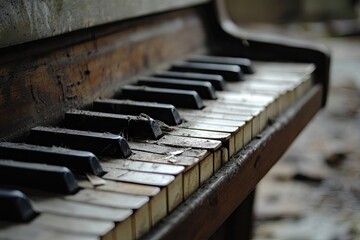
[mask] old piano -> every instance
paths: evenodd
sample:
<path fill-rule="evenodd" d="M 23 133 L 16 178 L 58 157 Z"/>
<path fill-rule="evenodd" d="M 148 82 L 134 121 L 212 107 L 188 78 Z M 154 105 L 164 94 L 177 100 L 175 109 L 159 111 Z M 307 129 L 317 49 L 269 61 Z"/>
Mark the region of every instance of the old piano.
<path fill-rule="evenodd" d="M 279 158 L 311 119 L 326 103 L 330 58 L 324 47 L 304 42 L 252 34 L 237 27 L 227 15 L 224 3 L 220 0 L 177 0 L 91 1 L 77 2 L 63 0 L 59 1 L 12 1 L 2 6 L 1 40 L 0 79 L 0 239 L 226 239 L 245 239 L 250 236 L 252 204 L 256 185 Z"/>

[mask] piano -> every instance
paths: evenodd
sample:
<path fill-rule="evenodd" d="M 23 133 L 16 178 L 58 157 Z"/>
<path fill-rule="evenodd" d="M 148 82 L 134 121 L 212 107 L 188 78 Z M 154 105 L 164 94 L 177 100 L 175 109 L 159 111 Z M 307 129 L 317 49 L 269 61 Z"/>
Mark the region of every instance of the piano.
<path fill-rule="evenodd" d="M 57 3 L 41 2 L 28 6 L 16 0 L 0 11 L 9 11 L 1 29 L 8 31 L 8 37 L 1 41 L 0 78 L 0 239 L 248 239 L 251 235 L 251 217 L 256 185 L 277 161 L 306 125 L 326 103 L 328 89 L 330 56 L 326 48 L 317 44 L 247 32 L 235 25 L 227 15 L 225 6 L 222 0 L 150 1 L 88 1 L 86 6 L 66 0 Z M 28 12 L 28 18 L 21 18 L 10 9 Z"/>

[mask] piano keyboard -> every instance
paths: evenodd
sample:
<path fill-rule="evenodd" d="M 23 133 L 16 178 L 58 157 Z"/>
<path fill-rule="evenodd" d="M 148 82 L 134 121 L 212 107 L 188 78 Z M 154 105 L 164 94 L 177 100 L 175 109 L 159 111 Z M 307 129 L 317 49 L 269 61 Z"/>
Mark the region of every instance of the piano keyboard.
<path fill-rule="evenodd" d="M 279 115 L 306 93 L 312 86 L 313 64 L 305 64 L 252 62 L 247 59 L 239 58 L 204 56 L 194 56 L 182 62 L 176 62 L 168 70 L 141 77 L 132 85 L 123 86 L 118 99 L 100 99 L 95 101 L 91 109 L 68 111 L 63 122 L 56 127 L 34 127 L 24 143 L 0 143 L 0 176 L 1 180 L 0 199 L 0 239 L 134 239 L 142 236 L 186 199 L 248 143 L 253 139 Z"/>

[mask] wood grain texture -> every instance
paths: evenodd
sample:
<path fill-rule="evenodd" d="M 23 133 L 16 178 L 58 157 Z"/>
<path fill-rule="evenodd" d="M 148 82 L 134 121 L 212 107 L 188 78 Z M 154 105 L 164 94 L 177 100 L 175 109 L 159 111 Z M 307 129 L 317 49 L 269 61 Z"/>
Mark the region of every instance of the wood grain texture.
<path fill-rule="evenodd" d="M 205 35 L 200 18 L 193 9 L 188 9 L 151 17 L 145 20 L 136 19 L 129 22 L 114 24 L 103 29 L 89 29 L 82 32 L 65 35 L 56 40 L 51 39 L 45 43 L 41 41 L 28 46 L 24 49 L 4 49 L 0 69 L 0 138 L 11 139 L 24 133 L 32 127 L 38 124 L 50 125 L 57 122 L 63 118 L 63 113 L 70 108 L 80 108 L 88 105 L 96 98 L 113 96 L 118 88 L 139 74 L 143 74 L 199 48 L 205 44 Z"/>

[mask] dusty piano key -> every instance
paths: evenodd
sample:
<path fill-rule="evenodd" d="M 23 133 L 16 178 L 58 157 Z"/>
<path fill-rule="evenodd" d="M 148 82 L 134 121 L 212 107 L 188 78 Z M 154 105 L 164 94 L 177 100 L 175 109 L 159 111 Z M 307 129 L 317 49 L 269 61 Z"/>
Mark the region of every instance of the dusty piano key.
<path fill-rule="evenodd" d="M 197 182 L 197 188 L 199 184 L 199 167 L 195 164 L 199 164 L 199 159 L 194 157 L 187 157 L 167 156 L 160 154 L 145 152 L 138 151 L 134 150 L 134 152 L 130 158 L 135 161 L 142 161 L 152 163 L 161 163 L 174 165 L 179 166 L 186 168 L 184 172 L 180 175 L 176 176 L 173 182 L 166 186 L 166 193 L 167 197 L 168 211 L 171 211 L 178 205 L 183 201 L 184 196 L 184 192 L 188 192 L 186 191 L 193 186 L 189 186 L 186 181 L 188 179 L 194 179 L 195 182 Z"/>
<path fill-rule="evenodd" d="M 46 146 L 59 146 L 71 148 L 79 150 L 89 151 L 99 155 L 119 157 L 127 157 L 131 155 L 131 151 L 126 140 L 121 136 L 108 133 L 101 133 L 68 129 L 61 128 L 47 127 L 36 127 L 31 130 L 27 142 Z"/>
<path fill-rule="evenodd" d="M 189 58 L 186 59 L 186 61 L 193 62 L 206 63 L 221 64 L 225 64 L 236 65 L 240 67 L 243 72 L 243 73 L 250 74 L 254 73 L 253 65 L 251 60 L 246 58 L 234 57 L 214 56 L 199 55 L 197 56 L 193 56 Z"/>
<path fill-rule="evenodd" d="M 173 147 L 154 144 L 142 142 L 129 142 L 129 145 L 130 143 L 132 149 L 135 150 L 144 152 L 155 153 L 169 156 L 180 157 L 187 157 L 200 158 L 205 155 L 206 155 L 207 151 L 208 150 L 195 149 L 189 148 Z"/>
<path fill-rule="evenodd" d="M 279 112 L 283 111 L 293 102 L 295 97 L 295 93 L 292 86 L 286 86 L 277 84 L 261 82 L 257 81 L 257 82 L 253 81 L 249 81 L 245 83 L 247 84 L 240 84 L 237 86 L 231 86 L 232 91 L 239 93 L 246 92 L 246 93 L 250 93 L 261 94 L 265 96 L 270 96 L 275 98 L 279 98 L 278 103 Z"/>
<path fill-rule="evenodd" d="M 92 219 L 105 220 L 117 222 L 121 222 L 126 220 L 127 218 L 131 216 L 132 212 L 131 208 L 119 208 L 104 206 L 95 205 L 81 202 L 77 202 L 65 200 L 60 197 L 48 195 L 43 193 L 31 192 L 27 193 L 35 210 L 39 213 L 47 213 L 75 217 Z"/>
<path fill-rule="evenodd" d="M 56 231 L 82 235 L 86 236 L 101 237 L 105 236 L 109 232 L 114 228 L 114 224 L 112 221 L 108 221 L 100 220 L 79 218 L 59 215 L 46 213 L 42 213 L 31 222 L 31 224 L 48 229 Z"/>
<path fill-rule="evenodd" d="M 160 192 L 160 188 L 158 187 L 138 184 L 123 182 L 107 180 L 101 179 L 103 180 L 101 184 L 95 184 L 88 179 L 87 177 L 81 176 L 77 176 L 78 183 L 80 187 L 85 188 L 106 191 L 124 193 L 134 195 L 138 195 L 152 197 L 156 195 Z"/>
<path fill-rule="evenodd" d="M 20 191 L 14 189 L 10 189 L 0 188 L 0 221 L 24 222 L 28 222 L 34 218 L 37 214 L 33 208 L 27 196 Z"/>
<path fill-rule="evenodd" d="M 232 155 L 243 147 L 243 143 L 245 122 L 241 121 L 237 121 L 221 119 L 222 120 L 214 119 L 209 119 L 201 117 L 191 117 L 190 116 L 183 118 L 185 119 L 184 124 L 180 125 L 180 129 L 172 131 L 168 134 L 174 135 L 194 137 L 199 138 L 219 140 L 223 142 L 223 146 L 229 147 L 228 148 L 230 155 Z"/>
<path fill-rule="evenodd" d="M 221 145 L 221 142 L 216 140 L 201 139 L 188 137 L 181 137 L 177 136 L 165 135 L 160 139 L 153 143 L 162 144 L 168 146 L 180 147 L 185 148 L 204 149 L 213 151 L 218 149 Z M 146 141 L 149 142 L 153 142 L 151 141 Z"/>
<path fill-rule="evenodd" d="M 315 70 L 315 66 L 314 64 L 306 63 L 291 63 L 281 62 L 283 63 L 275 62 L 267 62 L 257 61 L 253 64 L 255 64 L 258 71 L 256 72 L 268 72 L 266 73 L 273 72 L 283 72 L 298 73 L 303 74 L 303 73 L 307 74 L 311 73 Z"/>
<path fill-rule="evenodd" d="M 139 86 L 126 85 L 122 88 L 121 93 L 121 98 L 125 99 L 129 99 L 139 101 L 143 101 L 156 102 L 170 104 L 174 105 L 176 107 L 182 107 L 186 108 L 199 109 L 203 108 L 203 104 L 201 98 L 197 92 L 192 90 L 180 90 L 172 89 L 158 88 Z"/>
<path fill-rule="evenodd" d="M 246 115 L 239 114 L 232 111 L 229 113 L 224 113 L 208 112 L 189 110 L 180 110 L 181 114 L 184 118 L 196 118 L 198 122 L 199 121 L 210 121 L 213 119 L 218 121 L 221 120 L 229 120 L 234 121 L 238 123 L 240 123 L 244 122 L 245 124 L 243 127 L 243 145 L 247 144 L 252 139 L 253 133 L 253 125 L 257 125 L 257 122 L 252 113 L 250 113 Z M 241 149 L 236 149 L 236 151 L 240 150 Z"/>
<path fill-rule="evenodd" d="M 277 116 L 279 112 L 279 107 L 278 102 L 275 97 L 267 95 L 245 92 L 227 92 L 229 91 L 222 93 L 217 95 L 219 95 L 217 102 L 232 103 L 234 103 L 243 106 L 258 107 L 262 108 L 262 107 L 266 108 L 266 112 L 267 118 L 273 118 Z"/>
<path fill-rule="evenodd" d="M 105 191 L 100 191 L 88 189 L 83 189 L 74 195 L 62 196 L 65 200 L 91 204 L 110 207 L 118 208 L 133 209 L 134 213 L 132 216 L 132 224 L 135 234 L 135 238 L 139 237 L 150 229 L 151 225 L 151 216 L 149 202 L 149 198 L 145 196 L 134 195 L 118 193 L 111 192 Z"/>
<path fill-rule="evenodd" d="M 110 159 L 102 158 L 102 162 L 101 165 L 110 172 L 113 169 L 134 170 L 132 171 L 146 172 L 155 173 L 166 174 L 175 176 L 181 173 L 184 169 L 184 167 L 180 166 L 175 166 L 167 164 L 155 163 L 146 162 L 130 160 L 118 159 Z"/>
<path fill-rule="evenodd" d="M 157 139 L 162 136 L 162 132 L 157 122 L 153 119 L 149 117 L 115 114 L 110 113 L 96 112 L 80 110 L 73 110 L 66 113 L 65 116 L 64 124 L 67 128 L 90 131 L 101 132 L 110 132 L 116 134 L 121 133 L 130 137 L 146 139 Z"/>
<path fill-rule="evenodd" d="M 95 111 L 111 113 L 120 114 L 139 115 L 143 113 L 149 116 L 154 119 L 160 120 L 168 125 L 177 125 L 181 123 L 181 118 L 179 114 L 174 106 L 170 104 L 165 104 L 150 102 L 142 102 L 129 100 L 111 99 L 100 99 L 102 100 L 97 100 L 93 102 L 93 108 Z"/>
<path fill-rule="evenodd" d="M 200 96 L 201 98 L 206 99 L 216 99 L 216 96 L 215 89 L 210 82 L 206 82 L 192 81 L 190 80 L 186 81 L 175 79 L 164 78 L 150 77 L 140 77 L 137 82 L 140 85 L 152 87 L 163 88 L 176 89 L 189 90 L 193 90 L 197 92 Z"/>
<path fill-rule="evenodd" d="M 199 117 L 203 113 L 222 114 L 239 118 L 243 118 L 245 122 L 250 120 L 251 117 L 251 136 L 255 136 L 261 129 L 262 124 L 265 125 L 268 119 L 265 110 L 264 112 L 264 107 L 254 106 L 243 106 L 241 101 L 231 100 L 220 100 L 215 102 L 211 101 L 212 102 L 206 102 L 207 105 L 208 106 L 201 110 L 202 113 L 199 113 Z M 187 110 L 181 111 L 182 113 L 187 114 L 196 114 L 196 112 Z"/>
<path fill-rule="evenodd" d="M 106 170 L 110 173 L 114 172 L 117 173 L 117 170 L 128 170 L 140 172 L 145 173 L 150 173 L 159 175 L 160 174 L 170 175 L 174 177 L 172 182 L 168 183 L 166 186 L 166 190 L 164 190 L 164 197 L 167 193 L 168 200 L 168 204 L 170 207 L 182 201 L 182 197 L 184 189 L 183 184 L 183 174 L 185 167 L 183 166 L 158 163 L 151 161 L 151 155 L 146 161 L 130 160 L 117 160 L 103 159 L 102 164 L 105 170 Z M 156 222 L 166 215 L 167 210 L 166 207 L 166 203 L 162 206 L 157 207 L 157 213 L 162 212 L 161 216 L 154 219 L 153 218 L 153 222 Z"/>
<path fill-rule="evenodd" d="M 218 102 L 214 102 L 208 103 L 206 108 L 203 109 L 203 112 L 218 113 L 229 115 L 242 116 L 247 120 L 250 116 L 252 118 L 251 121 L 251 135 L 253 139 L 265 126 L 268 120 L 267 116 L 266 107 L 248 106 L 242 106 L 240 102 L 233 100 L 221 100 Z"/>
<path fill-rule="evenodd" d="M 13 240 L 27 240 L 31 239 L 42 240 L 50 240 L 48 239 L 57 240 L 71 240 L 75 239 L 80 240 L 99 240 L 99 236 L 79 234 L 59 231 L 58 229 L 52 229 L 44 226 L 38 225 L 31 223 L 25 223 L 21 224 L 1 221 L 0 224 L 0 239 Z"/>
<path fill-rule="evenodd" d="M 209 154 L 208 152 L 207 155 L 203 156 L 199 163 L 199 164 L 194 165 L 194 167 L 187 168 L 184 174 L 184 198 L 186 198 L 193 192 L 208 178 L 213 174 L 214 168 L 214 164 L 217 160 L 213 157 L 222 157 L 217 154 L 215 154 L 221 145 L 221 142 L 216 140 L 201 139 L 188 137 L 182 137 L 169 135 L 165 135 L 164 137 L 155 142 L 147 141 L 148 143 L 153 142 L 151 143 L 174 147 L 189 148 L 194 148 L 198 149 L 209 150 Z M 193 177 L 197 175 L 199 177 Z"/>
<path fill-rule="evenodd" d="M 211 74 L 196 73 L 188 72 L 183 72 L 167 71 L 164 71 L 156 73 L 153 76 L 161 78 L 176 79 L 180 79 L 186 81 L 192 81 L 209 82 L 212 84 L 215 89 L 220 91 L 225 89 L 225 87 L 226 83 L 224 79 L 221 75 Z"/>
<path fill-rule="evenodd" d="M 140 172 L 127 170 L 117 169 L 113 169 L 104 175 L 103 174 L 102 178 L 117 181 L 122 181 L 126 182 L 142 184 L 155 186 L 164 187 L 171 183 L 175 178 L 174 176 L 162 174 L 158 174 L 145 172 Z"/>
<path fill-rule="evenodd" d="M 199 130 L 209 131 L 209 135 L 211 135 L 211 132 L 219 132 L 232 134 L 228 140 L 227 144 L 226 144 L 229 149 L 229 154 L 234 154 L 236 150 L 236 140 L 237 136 L 240 139 L 237 139 L 242 146 L 242 141 L 243 137 L 242 134 L 241 127 L 235 126 L 224 125 L 209 123 L 205 123 L 197 121 L 188 121 L 190 122 L 185 122 L 180 125 L 179 127 L 181 128 Z M 221 139 L 216 139 L 219 140 Z"/>
<path fill-rule="evenodd" d="M 158 187 L 130 183 L 114 181 L 109 180 L 103 181 L 102 185 L 98 184 L 96 185 L 84 178 L 78 178 L 79 186 L 90 189 L 94 189 L 103 191 L 123 193 L 134 195 L 146 196 L 150 198 L 149 204 L 150 208 L 151 216 L 151 222 L 153 226 L 155 224 L 166 215 L 168 211 L 168 207 L 167 196 L 168 192 L 166 188 L 161 189 Z"/>
<path fill-rule="evenodd" d="M 190 137 L 204 139 L 217 140 L 221 141 L 223 146 L 232 150 L 230 151 L 235 151 L 237 145 L 236 140 L 239 140 L 238 144 L 242 144 L 243 139 L 242 129 L 236 132 L 230 132 L 232 133 L 221 131 L 217 131 L 218 127 L 215 131 L 210 131 L 208 126 L 206 124 L 210 122 L 201 122 L 205 124 L 200 124 L 200 126 L 208 129 L 204 130 L 200 130 L 195 128 L 194 129 L 186 127 L 182 128 L 181 126 L 174 128 L 168 130 L 165 134 L 167 134 L 175 136 Z M 221 158 L 215 155 L 219 153 L 214 152 L 214 167 L 216 170 L 221 164 Z M 169 160 L 171 160 L 176 165 L 178 161 L 173 156 L 169 156 Z M 197 118 L 195 121 L 191 121 L 194 123 L 197 122 Z M 180 159 L 184 159 L 184 156 L 181 156 Z M 239 126 L 239 122 L 237 122 L 237 126 Z M 222 128 L 224 124 L 220 124 Z M 211 126 L 211 128 L 215 126 Z"/>
<path fill-rule="evenodd" d="M 203 63 L 183 62 L 179 62 L 173 64 L 170 69 L 172 71 L 190 72 L 201 73 L 212 74 L 221 75 L 225 80 L 226 81 L 232 81 L 234 82 L 243 80 L 243 73 L 240 67 L 236 65 L 229 65 L 217 64 Z"/>
<path fill-rule="evenodd" d="M 133 154 L 127 159 L 138 161 L 141 161 L 159 163 L 170 164 L 184 166 L 191 166 L 199 162 L 199 157 L 182 156 L 170 155 L 159 153 L 150 152 L 139 150 L 133 150 Z M 154 145 L 156 144 L 152 144 L 150 145 Z"/>
<path fill-rule="evenodd" d="M 269 82 L 267 83 L 278 84 L 293 84 L 296 99 L 297 99 L 303 95 L 303 93 L 307 91 L 312 84 L 312 78 L 311 74 L 290 73 L 286 72 L 269 72 L 266 74 L 260 72 L 260 73 L 248 78 L 248 81 Z"/>
<path fill-rule="evenodd" d="M 131 224 L 135 219 L 133 215 L 133 211 L 129 208 L 124 208 L 104 206 L 73 201 L 66 200 L 61 198 L 61 196 L 53 196 L 45 193 L 35 192 L 28 192 L 28 196 L 29 196 L 34 207 L 39 214 L 45 213 L 63 216 L 73 217 L 77 218 L 104 221 L 115 222 L 115 228 L 112 229 L 113 232 L 121 232 L 122 236 L 127 236 L 131 239 L 132 234 L 133 230 Z"/>
<path fill-rule="evenodd" d="M 260 89 L 264 91 L 264 92 L 268 91 L 269 95 L 276 96 L 280 97 L 279 98 L 280 110 L 281 112 L 288 108 L 295 100 L 296 96 L 296 85 L 291 83 L 284 83 L 280 82 L 276 83 L 270 83 L 262 81 L 256 80 L 252 80 L 254 81 L 248 81 L 248 83 L 244 86 L 245 90 L 245 91 L 250 90 L 250 91 L 254 91 L 254 89 Z"/>
<path fill-rule="evenodd" d="M 17 162 L 19 161 L 6 160 L 0 159 L 0 183 L 3 184 L 13 186 L 18 186 L 32 188 L 55 192 L 60 193 L 71 194 L 75 193 L 80 189 L 74 176 L 68 168 L 56 166 L 35 163 Z"/>
<path fill-rule="evenodd" d="M 32 195 L 30 192 L 29 196 L 30 196 L 35 209 L 41 214 L 51 214 L 59 216 L 65 216 L 73 218 L 78 218 L 84 220 L 88 220 L 113 223 L 114 221 L 116 224 L 115 228 L 111 231 L 121 231 L 122 235 L 131 236 L 133 231 L 131 225 L 131 221 L 135 221 L 135 218 L 131 215 L 133 210 L 125 208 L 112 207 L 97 205 L 65 200 L 58 197 L 45 196 L 37 195 Z M 86 230 L 87 235 L 90 230 Z"/>
<path fill-rule="evenodd" d="M 232 137 L 230 133 L 220 132 L 207 131 L 194 129 L 181 128 L 177 128 L 166 134 L 168 134 L 176 136 L 191 137 L 203 139 L 207 139 L 218 140 L 222 142 L 224 148 L 230 149 L 233 148 L 235 149 L 236 145 L 234 141 L 237 138 Z M 221 154 L 220 155 L 221 150 L 216 150 L 216 152 L 214 152 L 214 158 L 213 163 L 214 167 L 214 171 L 218 169 L 219 169 L 222 163 Z M 241 137 L 240 141 L 242 142 L 242 133 L 241 135 L 240 133 Z M 203 172 L 205 171 L 200 171 Z M 203 179 L 205 178 L 200 178 Z"/>
<path fill-rule="evenodd" d="M 104 173 L 96 156 L 92 152 L 74 150 L 57 147 L 47 147 L 20 143 L 0 142 L 0 158 L 4 158 L 9 159 L 20 161 L 41 163 L 55 165 L 68 167 L 72 171 L 79 173 L 90 173 L 96 175 L 100 175 Z"/>

